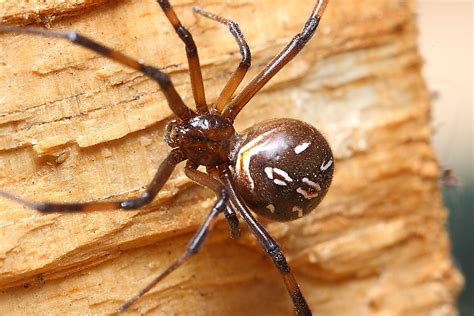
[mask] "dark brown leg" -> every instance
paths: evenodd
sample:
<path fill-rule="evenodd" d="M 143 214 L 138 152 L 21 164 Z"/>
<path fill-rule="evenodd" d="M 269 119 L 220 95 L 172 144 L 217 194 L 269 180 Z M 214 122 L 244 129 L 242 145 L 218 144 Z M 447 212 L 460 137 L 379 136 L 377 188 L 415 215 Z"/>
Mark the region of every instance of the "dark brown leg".
<path fill-rule="evenodd" d="M 193 94 L 198 112 L 202 114 L 208 113 L 208 108 L 206 102 L 205 94 L 201 69 L 197 48 L 191 34 L 181 23 L 168 0 L 157 0 L 162 9 L 178 35 L 185 45 L 185 48 L 187 56 L 190 74 Z"/>
<path fill-rule="evenodd" d="M 225 169 L 221 177 L 221 178 L 227 190 L 229 197 L 234 205 L 238 210 L 252 232 L 255 236 L 262 247 L 272 259 L 274 264 L 281 274 L 293 303 L 295 316 L 305 316 L 312 315 L 311 311 L 301 291 L 279 246 L 276 242 L 268 233 L 262 225 L 255 219 L 234 189 L 234 185 L 229 170 Z"/>
<path fill-rule="evenodd" d="M 302 32 L 296 35 L 291 41 L 266 67 L 240 92 L 225 109 L 222 116 L 232 121 L 233 121 L 238 114 L 243 108 L 258 91 L 278 72 L 290 61 L 297 55 L 314 34 L 316 30 L 320 20 L 329 0 L 319 0 L 314 8 L 310 17 L 306 22 Z"/>
<path fill-rule="evenodd" d="M 241 234 L 241 232 L 239 222 L 237 215 L 235 211 L 231 205 L 230 202 L 227 202 L 225 212 L 224 210 L 225 217 L 228 223 L 230 231 L 230 236 L 232 239 L 236 239 L 240 238 Z"/>
<path fill-rule="evenodd" d="M 230 233 L 230 237 L 234 239 L 239 238 L 241 234 L 238 218 L 236 213 L 230 204 L 227 193 L 224 187 L 221 182 L 215 179 L 211 174 L 213 174 L 215 170 L 214 168 L 208 168 L 209 174 L 204 173 L 197 170 L 196 169 L 198 166 L 194 164 L 190 161 L 188 161 L 185 169 L 185 173 L 191 180 L 200 185 L 208 188 L 215 192 L 218 197 L 225 200 L 226 206 L 224 213 L 229 225 Z"/>
<path fill-rule="evenodd" d="M 227 202 L 226 209 L 224 212 L 226 218 L 228 222 L 230 230 L 230 236 L 232 239 L 236 239 L 240 238 L 241 234 L 240 226 L 238 218 L 236 213 L 229 200 Z M 207 173 L 213 177 L 214 179 L 219 178 L 219 173 L 216 167 L 206 167 L 206 169 Z"/>
<path fill-rule="evenodd" d="M 225 210 L 227 202 L 227 194 L 224 189 L 220 191 L 219 196 L 211 211 L 205 220 L 189 243 L 183 254 L 177 259 L 166 269 L 132 297 L 125 302 L 119 309 L 119 313 L 124 312 L 132 304 L 157 284 L 164 278 L 180 266 L 200 250 L 208 234 L 213 228 L 217 220 L 217 215 Z M 202 177 L 197 174 L 198 179 Z M 208 180 L 202 179 L 206 182 Z"/>
<path fill-rule="evenodd" d="M 0 25 L 0 32 L 25 33 L 44 36 L 46 37 L 61 38 L 65 39 L 73 43 L 84 47 L 119 63 L 139 71 L 157 82 L 164 94 L 172 111 L 179 117 L 183 119 L 190 118 L 196 114 L 186 106 L 174 87 L 169 76 L 157 68 L 144 64 L 121 53 L 96 42 L 84 36 L 74 32 L 69 32 L 53 31 L 37 28 Z"/>
<path fill-rule="evenodd" d="M 98 210 L 121 209 L 136 209 L 151 202 L 155 197 L 169 177 L 177 164 L 185 159 L 185 157 L 181 151 L 177 149 L 173 149 L 161 164 L 153 179 L 144 192 L 139 197 L 135 198 L 117 201 L 99 201 L 72 203 L 38 203 L 27 200 L 4 191 L 0 190 L 0 196 L 4 197 L 24 205 L 32 209 L 47 213 L 52 212 L 68 212 L 89 211 Z"/>
<path fill-rule="evenodd" d="M 235 39 L 239 47 L 242 58 L 240 63 L 225 86 L 217 100 L 211 112 L 216 112 L 221 113 L 225 105 L 229 102 L 238 86 L 240 84 L 251 65 L 251 52 L 237 23 L 227 19 L 206 11 L 199 7 L 194 7 L 193 10 L 197 13 L 212 20 L 219 22 L 228 26 L 229 30 Z"/>

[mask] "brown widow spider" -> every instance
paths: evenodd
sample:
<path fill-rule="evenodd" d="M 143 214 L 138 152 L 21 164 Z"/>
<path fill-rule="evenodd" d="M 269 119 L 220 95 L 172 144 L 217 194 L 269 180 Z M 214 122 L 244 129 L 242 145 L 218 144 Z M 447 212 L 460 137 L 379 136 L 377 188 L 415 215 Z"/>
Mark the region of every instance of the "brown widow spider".
<path fill-rule="evenodd" d="M 49 37 L 63 38 L 136 70 L 156 81 L 167 99 L 169 106 L 177 118 L 168 123 L 164 139 L 172 149 L 159 167 L 153 179 L 144 192 L 135 198 L 117 201 L 98 201 L 71 203 L 36 203 L 0 190 L 0 195 L 29 207 L 45 213 L 52 212 L 84 211 L 106 209 L 136 209 L 152 201 L 168 179 L 177 164 L 187 159 L 185 173 L 191 180 L 214 191 L 217 196 L 217 201 L 189 243 L 183 254 L 166 269 L 120 307 L 119 312 L 125 311 L 129 306 L 192 256 L 198 252 L 220 213 L 224 213 L 230 227 L 231 237 L 239 237 L 240 231 L 236 209 L 281 274 L 293 303 L 295 315 L 312 315 L 301 291 L 279 246 L 250 212 L 249 208 L 261 216 L 278 221 L 294 220 L 307 214 L 317 206 L 328 191 L 332 178 L 334 167 L 332 152 L 325 138 L 313 127 L 301 121 L 286 119 L 273 120 L 260 123 L 240 133 L 236 132 L 233 126 L 234 119 L 255 94 L 281 69 L 298 54 L 315 32 L 329 0 L 318 0 L 302 31 L 236 96 L 231 98 L 251 65 L 250 50 L 237 24 L 232 21 L 195 7 L 194 11 L 202 16 L 226 25 L 239 45 L 241 56 L 241 61 L 214 105 L 209 108 L 206 100 L 197 48 L 191 35 L 181 23 L 170 4 L 167 0 L 157 0 L 164 13 L 185 45 L 189 68 L 196 111 L 187 107 L 176 91 L 168 75 L 157 68 L 144 64 L 74 32 L 62 32 L 28 27 L 0 26 L 0 32 L 28 33 Z M 201 165 L 207 167 L 207 174 L 196 169 Z"/>

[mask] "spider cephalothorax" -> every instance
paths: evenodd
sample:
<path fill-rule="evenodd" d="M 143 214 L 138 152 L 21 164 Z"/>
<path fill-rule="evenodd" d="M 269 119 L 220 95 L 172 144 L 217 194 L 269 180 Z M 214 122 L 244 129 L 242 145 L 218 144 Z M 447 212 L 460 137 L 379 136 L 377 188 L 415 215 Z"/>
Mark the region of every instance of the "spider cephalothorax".
<path fill-rule="evenodd" d="M 236 145 L 237 139 L 237 135 L 232 123 L 228 120 L 218 115 L 207 114 L 203 115 L 198 115 L 183 121 L 171 121 L 166 128 L 165 141 L 172 147 L 181 149 L 189 160 L 193 161 L 196 165 L 211 166 L 217 166 L 225 163 L 229 161 L 229 154 Z"/>
<path fill-rule="evenodd" d="M 119 309 L 121 313 L 170 273 L 199 251 L 209 232 L 213 228 L 219 214 L 224 213 L 229 225 L 232 237 L 238 237 L 240 233 L 236 209 L 281 274 L 293 303 L 295 315 L 311 315 L 311 311 L 278 245 L 251 213 L 249 207 L 258 214 L 274 220 L 285 221 L 296 219 L 306 215 L 316 207 L 328 191 L 333 175 L 334 163 L 330 147 L 320 132 L 308 124 L 297 120 L 281 119 L 259 123 L 237 135 L 233 125 L 235 117 L 260 89 L 281 69 L 296 56 L 314 34 L 329 0 L 318 0 L 302 31 L 294 36 L 290 42 L 242 91 L 232 98 L 234 93 L 246 74 L 251 62 L 250 50 L 237 24 L 232 21 L 195 7 L 196 13 L 226 25 L 238 43 L 242 57 L 240 64 L 234 72 L 213 107 L 209 109 L 206 99 L 197 48 L 191 35 L 181 23 L 167 0 L 157 0 L 163 11 L 186 47 L 193 94 L 196 105 L 196 112 L 185 105 L 168 75 L 157 68 L 147 65 L 74 32 L 64 32 L 12 26 L 0 26 L 0 32 L 28 33 L 50 37 L 63 38 L 136 70 L 156 81 L 177 118 L 166 125 L 165 140 L 172 149 L 159 167 L 154 177 L 144 192 L 137 197 L 125 200 L 64 203 L 37 203 L 0 190 L 0 195 L 42 212 L 64 212 L 109 209 L 136 209 L 152 201 L 161 189 L 178 163 L 187 160 L 185 173 L 193 181 L 214 191 L 218 198 L 210 212 L 180 257 L 146 286 L 122 305 Z M 207 173 L 196 170 L 200 165 L 206 166 Z"/>

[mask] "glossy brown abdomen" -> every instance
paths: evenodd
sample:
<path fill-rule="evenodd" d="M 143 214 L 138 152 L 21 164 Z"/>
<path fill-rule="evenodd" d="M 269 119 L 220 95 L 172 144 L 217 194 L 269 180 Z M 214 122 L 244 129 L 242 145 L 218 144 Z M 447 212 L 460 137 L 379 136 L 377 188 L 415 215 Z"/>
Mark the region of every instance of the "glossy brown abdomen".
<path fill-rule="evenodd" d="M 301 121 L 289 119 L 278 119 L 258 124 L 242 132 L 239 150 L 233 160 L 233 170 L 234 180 L 239 189 L 239 192 L 252 210 L 262 216 L 279 221 L 287 221 L 297 219 L 311 212 L 320 202 L 327 192 L 331 183 L 334 167 L 334 160 L 329 145 L 320 132 L 310 125 Z"/>

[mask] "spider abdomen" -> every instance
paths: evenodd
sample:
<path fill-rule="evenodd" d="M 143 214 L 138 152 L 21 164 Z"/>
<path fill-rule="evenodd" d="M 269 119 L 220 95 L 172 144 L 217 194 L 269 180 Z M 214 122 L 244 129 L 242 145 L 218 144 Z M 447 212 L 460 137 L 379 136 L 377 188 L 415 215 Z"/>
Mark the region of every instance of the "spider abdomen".
<path fill-rule="evenodd" d="M 319 131 L 310 125 L 301 121 L 290 119 L 279 119 L 260 123 L 242 132 L 239 149 L 234 159 L 233 172 L 234 180 L 245 202 L 259 215 L 278 221 L 290 221 L 301 217 L 312 211 L 321 201 L 327 192 L 331 183 L 334 167 L 334 161 L 331 150 L 326 140 Z"/>

